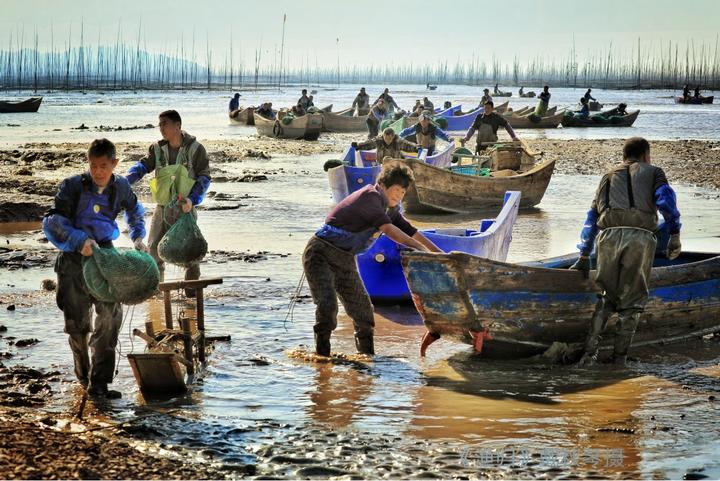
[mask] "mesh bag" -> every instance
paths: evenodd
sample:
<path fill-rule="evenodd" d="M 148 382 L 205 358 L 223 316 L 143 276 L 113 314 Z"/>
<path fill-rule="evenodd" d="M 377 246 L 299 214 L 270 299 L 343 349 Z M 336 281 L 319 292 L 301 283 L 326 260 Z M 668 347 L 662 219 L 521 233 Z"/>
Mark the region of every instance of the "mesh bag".
<path fill-rule="evenodd" d="M 284 125 L 288 125 L 292 123 L 292 122 L 295 118 L 294 114 L 290 113 L 287 113 L 281 120 L 282 124 Z"/>
<path fill-rule="evenodd" d="M 448 126 L 448 122 L 446 118 L 442 117 L 436 117 L 433 119 L 433 123 L 441 129 L 445 130 Z"/>
<path fill-rule="evenodd" d="M 169 263 L 185 267 L 198 262 L 203 259 L 207 252 L 208 248 L 207 242 L 203 236 L 198 226 L 194 217 L 191 213 L 185 213 L 171 226 L 163 237 L 158 245 L 158 254 L 161 259 Z"/>
<path fill-rule="evenodd" d="M 151 297 L 157 292 L 160 279 L 159 269 L 154 259 L 147 253 L 131 249 L 122 249 L 94 247 L 92 255 L 83 259 L 83 276 L 89 292 L 97 299 L 104 302 L 131 304 L 138 304 Z"/>

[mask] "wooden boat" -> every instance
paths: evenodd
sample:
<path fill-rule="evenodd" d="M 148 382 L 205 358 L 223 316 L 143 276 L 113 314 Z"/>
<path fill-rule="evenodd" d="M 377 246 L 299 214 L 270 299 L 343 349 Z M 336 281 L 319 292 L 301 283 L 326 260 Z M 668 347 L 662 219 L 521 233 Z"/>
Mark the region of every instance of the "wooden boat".
<path fill-rule="evenodd" d="M 423 229 L 423 234 L 445 252 L 457 251 L 501 261 L 505 261 L 512 236 L 512 230 L 517 216 L 521 194 L 517 192 L 506 192 L 503 208 L 495 219 L 483 219 L 478 230 L 462 228 L 434 229 Z M 368 293 L 374 302 L 396 302 L 411 301 L 410 293 L 403 272 L 400 258 L 401 246 L 382 233 L 368 250 L 356 257 L 359 272 Z"/>
<path fill-rule="evenodd" d="M 374 184 L 381 169 L 377 162 L 376 150 L 357 151 L 350 145 L 345 151 L 342 157 L 342 165 L 328 169 L 328 179 L 331 187 L 333 200 L 336 204 L 352 193 L 368 184 Z M 404 157 L 413 158 L 421 162 L 441 168 L 450 166 L 455 148 L 454 143 L 448 143 L 443 149 L 431 156 L 427 156 L 427 151 L 422 151 L 418 153 L 403 152 Z"/>
<path fill-rule="evenodd" d="M 539 121 L 535 122 L 529 118 L 532 114 L 521 116 L 515 115 L 505 116 L 505 117 L 513 128 L 513 129 L 524 128 L 556 128 L 560 123 L 565 112 L 560 112 L 542 117 Z"/>
<path fill-rule="evenodd" d="M 234 123 L 247 125 L 251 126 L 254 125 L 254 113 L 255 107 L 247 107 L 229 112 L 229 116 L 230 120 Z"/>
<path fill-rule="evenodd" d="M 259 135 L 263 136 L 290 139 L 317 140 L 323 127 L 323 118 L 321 114 L 308 114 L 295 118 L 287 125 L 283 123 L 281 119 L 267 119 L 254 112 L 254 121 L 256 129 Z M 282 111 L 278 115 L 282 115 Z"/>
<path fill-rule="evenodd" d="M 28 99 L 20 101 L 0 101 L 0 113 L 16 113 L 37 112 L 44 97 L 33 97 Z"/>
<path fill-rule="evenodd" d="M 362 132 L 367 130 L 366 117 L 364 116 L 353 116 L 354 112 L 349 109 L 338 113 L 326 112 L 322 111 L 321 113 L 323 121 L 323 131 L 334 132 Z"/>
<path fill-rule="evenodd" d="M 521 94 L 519 96 L 523 98 L 534 98 L 536 95 L 537 94 L 533 91 L 529 91 Z"/>
<path fill-rule="evenodd" d="M 537 160 L 541 155 L 521 149 L 519 173 L 505 177 L 486 177 L 475 175 L 469 175 L 448 169 L 439 168 L 417 160 L 410 159 L 402 160 L 414 173 L 415 181 L 408 189 L 403 201 L 407 213 L 435 213 L 440 212 L 463 213 L 501 206 L 506 191 L 518 191 L 522 193 L 521 208 L 533 207 L 541 202 L 554 170 L 554 161 Z"/>
<path fill-rule="evenodd" d="M 499 92 L 494 92 L 492 95 L 492 97 L 510 97 L 512 96 L 512 92 L 507 92 L 497 91 Z"/>
<path fill-rule="evenodd" d="M 318 108 L 318 112 L 332 112 L 332 110 L 333 104 L 331 104 L 327 106 L 319 109 Z"/>
<path fill-rule="evenodd" d="M 580 117 L 564 115 L 562 118 L 561 124 L 565 127 L 631 127 L 641 111 L 637 110 L 624 116 L 610 116 L 603 120 L 596 118 L 603 114 L 594 115 L 587 117 Z"/>
<path fill-rule="evenodd" d="M 402 264 L 415 305 L 430 331 L 477 346 L 479 337 L 483 356 L 508 359 L 526 357 L 544 352 L 553 342 L 580 343 L 584 341 L 597 297 L 598 289 L 592 279 L 586 280 L 580 272 L 568 269 L 577 258 L 577 254 L 542 261 L 514 264 L 485 259 L 462 253 L 433 254 L 411 252 L 402 254 Z M 656 257 L 650 277 L 650 297 L 632 344 L 636 346 L 682 341 L 720 331 L 720 256 L 716 253 L 683 252 L 679 258 L 671 261 L 661 256 Z M 613 336 L 604 336 L 602 348 L 612 350 Z M 612 318 L 605 332 L 612 332 L 615 322 Z"/>
<path fill-rule="evenodd" d="M 698 98 L 694 97 L 690 97 L 686 99 L 682 97 L 675 97 L 675 103 L 682 104 L 712 104 L 715 96 L 702 97 L 702 96 Z"/>

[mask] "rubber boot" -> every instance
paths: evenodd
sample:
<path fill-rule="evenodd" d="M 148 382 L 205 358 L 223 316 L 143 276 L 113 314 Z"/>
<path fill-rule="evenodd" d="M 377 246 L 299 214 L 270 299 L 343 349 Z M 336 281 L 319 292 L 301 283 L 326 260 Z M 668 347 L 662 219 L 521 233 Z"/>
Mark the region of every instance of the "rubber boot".
<path fill-rule="evenodd" d="M 590 329 L 587 336 L 584 347 L 584 353 L 582 357 L 578 362 L 578 366 L 588 366 L 592 365 L 597 361 L 597 357 L 599 344 L 602 339 L 600 335 L 606 327 L 607 322 L 613 311 L 604 298 L 600 298 L 597 302 L 593 316 L 590 322 Z"/>
<path fill-rule="evenodd" d="M 321 334 L 315 333 L 316 355 L 322 356 L 329 357 L 331 352 L 330 335 L 328 334 Z"/>
<path fill-rule="evenodd" d="M 618 321 L 618 328 L 614 344 L 613 361 L 616 365 L 622 366 L 626 364 L 628 349 L 632 342 L 635 332 L 640 320 L 641 314 L 642 313 L 636 312 L 628 314 L 621 314 Z"/>
<path fill-rule="evenodd" d="M 355 334 L 355 343 L 358 353 L 368 355 L 374 355 L 374 341 L 372 333 L 369 335 L 365 334 L 361 336 Z"/>

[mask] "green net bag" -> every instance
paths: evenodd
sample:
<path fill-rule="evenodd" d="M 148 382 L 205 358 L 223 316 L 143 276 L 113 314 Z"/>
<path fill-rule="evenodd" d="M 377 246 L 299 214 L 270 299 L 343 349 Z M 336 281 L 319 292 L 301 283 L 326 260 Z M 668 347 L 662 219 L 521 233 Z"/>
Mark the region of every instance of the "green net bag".
<path fill-rule="evenodd" d="M 83 276 L 89 292 L 97 299 L 103 302 L 130 304 L 138 304 L 153 296 L 157 292 L 160 279 L 160 272 L 154 259 L 147 253 L 131 249 L 122 249 L 93 247 L 93 255 L 83 259 Z"/>
<path fill-rule="evenodd" d="M 592 120 L 599 123 L 607 123 L 608 121 L 608 119 L 602 114 L 595 114 L 590 117 L 591 119 Z"/>
<path fill-rule="evenodd" d="M 168 230 L 158 245 L 158 254 L 161 259 L 169 263 L 181 266 L 186 267 L 202 260 L 207 253 L 208 247 L 207 243 L 200 230 L 194 217 L 191 213 L 184 213 L 180 217 Z"/>
<path fill-rule="evenodd" d="M 284 125 L 288 125 L 291 124 L 294 119 L 296 118 L 294 114 L 290 113 L 288 113 L 281 119 L 281 123 Z"/>
<path fill-rule="evenodd" d="M 531 122 L 536 123 L 540 122 L 542 118 L 541 117 L 541 116 L 536 113 L 535 113 L 528 115 L 528 117 L 527 117 Z"/>
<path fill-rule="evenodd" d="M 436 117 L 432 120 L 434 124 L 441 129 L 445 130 L 448 126 L 448 122 L 446 118 L 442 117 Z"/>

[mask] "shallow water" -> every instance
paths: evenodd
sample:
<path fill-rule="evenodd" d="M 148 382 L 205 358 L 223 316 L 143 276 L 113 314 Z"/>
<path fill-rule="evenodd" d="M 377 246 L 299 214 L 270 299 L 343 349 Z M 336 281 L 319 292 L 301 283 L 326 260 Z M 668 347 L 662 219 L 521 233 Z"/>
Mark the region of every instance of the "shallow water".
<path fill-rule="evenodd" d="M 272 170 L 269 182 L 213 184 L 211 191 L 249 196 L 238 210 L 201 212 L 199 221 L 212 250 L 247 252 L 269 251 L 265 260 L 254 262 L 212 260 L 203 266 L 203 277 L 222 276 L 225 282 L 207 294 L 206 316 L 209 335 L 231 334 L 231 343 L 218 343 L 202 379 L 187 396 L 168 401 L 144 402 L 124 355 L 142 351 L 144 343 L 128 334 L 148 320 L 160 322 L 163 312 L 159 299 L 126 310 L 116 386 L 126 394 L 105 412 L 116 421 L 157 410 L 176 409 L 173 414 L 134 424 L 142 436 L 154 436 L 165 443 L 203 448 L 203 457 L 229 463 L 243 461 L 258 463 L 260 473 L 292 477 L 300 466 L 277 455 L 309 458 L 312 462 L 374 477 L 386 471 L 396 478 L 425 470 L 441 475 L 483 473 L 491 477 L 518 475 L 538 477 L 561 473 L 618 477 L 681 477 L 688 469 L 703 468 L 705 476 L 720 477 L 720 432 L 716 403 L 708 402 L 708 394 L 718 391 L 720 345 L 709 339 L 663 352 L 648 351 L 629 370 L 549 368 L 522 363 L 491 363 L 468 356 L 468 346 L 441 341 L 431 346 L 427 359 L 419 359 L 419 340 L 424 330 L 418 315 L 409 307 L 379 306 L 376 317 L 376 360 L 370 363 L 314 364 L 290 358 L 285 351 L 312 343 L 313 306 L 306 297 L 295 308 L 293 319 L 284 322 L 288 305 L 301 274 L 300 257 L 305 243 L 331 206 L 331 195 L 322 165 L 329 156 L 295 157 L 277 156 L 270 160 L 250 160 L 218 166 L 236 175 L 247 169 Z M 540 207 L 518 216 L 508 260 L 520 261 L 572 252 L 599 177 L 555 175 Z M 0 295 L 11 292 L 28 293 L 13 313 L 0 308 L 0 324 L 8 326 L 8 336 L 41 338 L 40 344 L 28 349 L 9 349 L 17 355 L 10 363 L 57 367 L 72 382 L 71 358 L 62 329 L 62 317 L 51 294 L 34 294 L 42 279 L 54 276 L 51 268 L 1 272 Z M 720 219 L 718 192 L 676 185 L 683 224 L 683 247 L 688 250 L 717 250 Z M 0 226 L 0 244 L 35 244 L 38 224 Z M 69 415 L 77 409 L 80 391 L 74 383 L 60 383 L 51 408 Z M 425 217 L 415 220 L 419 226 L 460 225 L 474 227 L 491 213 L 469 216 Z M 354 352 L 351 321 L 341 313 L 332 348 L 344 352 Z M 634 434 L 596 430 L 605 428 L 634 429 Z M 167 277 L 179 277 L 180 271 L 171 267 Z M 358 454 L 359 445 L 371 451 Z"/>
<path fill-rule="evenodd" d="M 178 109 L 184 120 L 183 127 L 201 140 L 218 140 L 245 137 L 256 133 L 255 127 L 232 125 L 227 118 L 227 107 L 231 93 L 196 91 L 160 91 L 116 92 L 80 92 L 39 92 L 45 97 L 37 114 L 0 114 L 0 146 L 12 146 L 28 142 L 87 142 L 102 135 L 115 141 L 144 142 L 157 140 L 157 129 L 102 132 L 91 130 L 72 130 L 82 124 L 90 127 L 101 126 L 125 127 L 157 123 L 157 113 L 167 109 Z M 629 112 L 640 108 L 641 114 L 632 128 L 569 128 L 520 130 L 522 138 L 624 138 L 634 135 L 642 135 L 650 139 L 720 139 L 720 102 L 709 105 L 676 105 L 671 97 L 679 93 L 668 90 L 613 90 L 593 89 L 593 96 L 610 108 L 621 102 L 627 103 Z M 428 95 L 437 107 L 447 100 L 464 105 L 466 109 L 476 106 L 482 94 L 482 87 L 454 85 L 443 85 L 431 93 L 416 85 L 391 86 L 391 94 L 402 108 L 409 109 L 417 99 Z M 299 96 L 300 87 L 281 90 L 242 91 L 242 105 L 256 105 L 270 100 L 276 108 L 293 105 Z M 336 111 L 350 106 L 361 85 L 343 85 L 338 88 L 316 86 L 315 102 L 318 107 L 333 104 Z M 552 88 L 551 105 L 575 109 L 586 89 Z M 538 99 L 517 98 L 517 89 L 513 88 L 513 98 L 496 98 L 496 105 L 508 99 L 513 109 L 536 104 Z M 3 93 L 3 98 L 32 96 L 33 91 Z M 368 92 L 373 99 L 381 93 L 383 86 L 368 86 Z M 542 91 L 539 87 L 526 86 L 526 90 Z"/>

